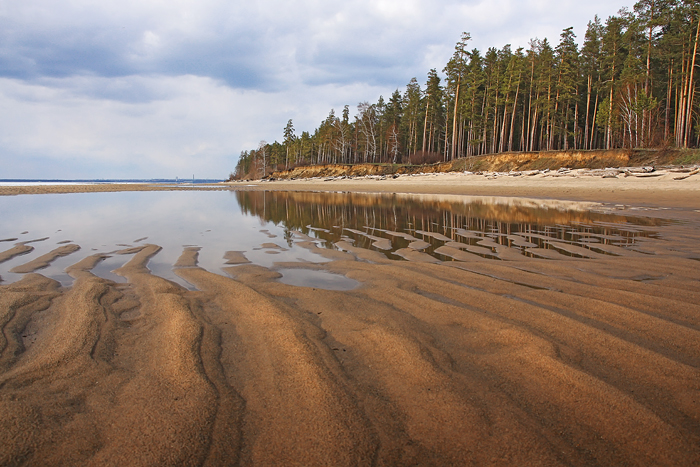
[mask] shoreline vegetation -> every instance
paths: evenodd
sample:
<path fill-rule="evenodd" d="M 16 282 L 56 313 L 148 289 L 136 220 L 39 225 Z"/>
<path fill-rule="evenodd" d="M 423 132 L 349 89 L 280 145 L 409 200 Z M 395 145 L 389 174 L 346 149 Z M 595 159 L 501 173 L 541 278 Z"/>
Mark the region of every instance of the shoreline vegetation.
<path fill-rule="evenodd" d="M 700 150 L 665 149 L 661 150 L 645 149 L 629 150 L 617 149 L 615 150 L 574 150 L 564 151 L 514 152 L 462 158 L 452 161 L 418 165 L 404 164 L 343 164 L 303 165 L 291 169 L 274 171 L 262 178 L 269 180 L 289 180 L 320 177 L 336 177 L 340 176 L 353 177 L 373 175 L 383 176 L 413 174 L 463 172 L 479 174 L 532 171 L 549 171 L 567 169 L 580 169 L 607 170 L 644 167 L 646 172 L 654 171 L 656 167 L 673 170 L 682 170 L 690 168 L 689 173 L 700 164 Z M 235 181 L 235 177 L 230 177 L 228 181 Z"/>
<path fill-rule="evenodd" d="M 471 35 L 464 32 L 455 46 L 454 53 L 442 70 L 430 69 L 424 86 L 412 78 L 403 92 L 398 89 L 386 100 L 381 95 L 376 103 L 360 102 L 353 118 L 349 104 L 337 114 L 334 108 L 315 130 L 297 133 L 292 119 L 287 121 L 281 143 L 261 141 L 257 148 L 242 152 L 231 178 L 236 180 L 266 178 L 272 173 L 309 165 L 404 164 L 417 165 L 454 162 L 494 154 L 548 151 L 573 151 L 664 148 L 700 148 L 700 101 L 697 97 L 698 67 L 697 53 L 700 40 L 700 6 L 696 2 L 643 0 L 603 21 L 597 16 L 590 21 L 580 46 L 571 27 L 563 29 L 558 44 L 553 45 L 546 39 L 532 39 L 528 48 L 490 47 L 485 53 L 469 47 Z"/>

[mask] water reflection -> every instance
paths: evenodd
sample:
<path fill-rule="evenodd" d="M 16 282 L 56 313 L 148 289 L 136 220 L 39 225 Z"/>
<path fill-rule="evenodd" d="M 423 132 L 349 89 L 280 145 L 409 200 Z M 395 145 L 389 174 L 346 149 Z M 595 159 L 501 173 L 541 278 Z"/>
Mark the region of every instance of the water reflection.
<path fill-rule="evenodd" d="M 650 218 L 607 214 L 590 211 L 592 205 L 512 199 L 328 193 L 237 191 L 233 192 L 128 192 L 0 197 L 2 251 L 10 250 L 17 242 L 32 246 L 33 251 L 0 263 L 0 276 L 5 284 L 22 278 L 11 270 L 65 245 L 77 244 L 81 250 L 55 260 L 39 272 L 69 285 L 73 281 L 63 270 L 88 256 L 97 254 L 105 256 L 92 272 L 102 277 L 117 281 L 125 280 L 112 272 L 131 259 L 130 254 L 117 254 L 121 250 L 151 242 L 163 248 L 148 264 L 153 273 L 192 288 L 175 274 L 174 266 L 185 248 L 198 247 L 198 265 L 210 271 L 223 274 L 222 268 L 251 263 L 273 269 L 283 263 L 323 263 L 328 261 L 309 242 L 321 248 L 347 250 L 358 248 L 374 250 L 391 259 L 418 261 L 522 260 L 529 257 L 546 259 L 581 258 L 629 254 L 649 254 L 647 243 L 657 238 L 665 221 Z M 283 274 L 288 283 L 312 285 L 323 282 L 318 273 L 299 272 L 294 267 Z M 344 282 L 337 287 L 355 287 L 354 283 Z"/>
<path fill-rule="evenodd" d="M 438 196 L 376 195 L 341 193 L 270 192 L 240 192 L 236 195 L 243 211 L 284 227 L 286 241 L 291 245 L 291 232 L 298 231 L 323 241 L 325 248 L 337 248 L 339 242 L 346 241 L 357 247 L 379 251 L 392 259 L 417 259 L 417 251 L 438 260 L 466 260 L 474 256 L 496 260 L 530 257 L 554 259 L 560 257 L 594 258 L 600 255 L 621 255 L 624 251 L 644 253 L 643 243 L 647 239 L 659 238 L 657 228 L 669 222 L 653 218 L 607 214 L 584 209 L 594 205 L 501 198 L 479 198 Z"/>
<path fill-rule="evenodd" d="M 150 260 L 148 267 L 153 273 L 178 283 L 187 289 L 193 287 L 175 274 L 173 266 L 187 246 L 200 246 L 199 265 L 212 272 L 221 273 L 221 268 L 227 266 L 224 256 L 228 251 L 242 251 L 249 262 L 272 268 L 275 262 L 293 262 L 298 261 L 323 262 L 328 261 L 300 246 L 275 250 L 277 254 L 269 254 L 262 244 L 275 241 L 281 246 L 285 246 L 283 229 L 256 216 L 242 213 L 235 196 L 228 192 L 120 192 L 52 195 L 24 195 L 0 198 L 0 239 L 15 239 L 1 244 L 0 251 L 12 248 L 16 243 L 42 239 L 28 244 L 35 248 L 29 253 L 0 263 L 0 275 L 3 285 L 20 279 L 22 275 L 9 272 L 14 268 L 56 249 L 66 241 L 80 245 L 81 250 L 52 262 L 48 267 L 37 272 L 60 281 L 64 285 L 70 285 L 73 281 L 63 270 L 87 256 L 99 254 L 108 256 L 92 271 L 98 276 L 117 281 L 124 280 L 112 272 L 130 260 L 132 255 L 116 254 L 121 250 L 150 243 L 161 246 L 162 250 Z"/>

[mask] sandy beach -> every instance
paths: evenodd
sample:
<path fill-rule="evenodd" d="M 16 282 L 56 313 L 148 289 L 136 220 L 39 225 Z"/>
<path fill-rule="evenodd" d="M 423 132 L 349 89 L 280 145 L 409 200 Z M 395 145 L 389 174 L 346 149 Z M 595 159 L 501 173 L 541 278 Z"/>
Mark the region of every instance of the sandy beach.
<path fill-rule="evenodd" d="M 454 173 L 412 175 L 401 175 L 394 179 L 390 177 L 372 177 L 349 179 L 309 179 L 241 182 L 227 183 L 234 188 L 276 190 L 373 192 L 388 193 L 446 194 L 477 196 L 497 196 L 553 199 L 691 208 L 700 208 L 700 174 L 678 173 L 662 170 L 646 174 L 627 175 L 621 173 L 603 170 L 595 172 L 574 170 L 562 173 L 555 172 L 530 174 L 518 172 L 514 174 L 489 173 L 481 175 Z M 606 172 L 610 174 L 610 178 L 605 177 Z"/>
<path fill-rule="evenodd" d="M 340 239 L 333 249 L 320 248 L 313 238 L 294 231 L 294 241 L 325 262 L 284 262 L 275 267 L 332 273 L 357 281 L 361 286 L 347 291 L 284 284 L 277 270 L 249 262 L 249 251 L 230 251 L 222 258 L 223 272 L 199 267 L 199 248 L 184 245 L 174 273 L 197 288 L 191 291 L 152 273 L 147 266 L 162 246 L 147 242 L 117 251 L 126 260 L 115 272 L 127 282 L 116 283 L 91 273 L 104 256 L 69 243 L 18 266 L 21 280 L 0 287 L 0 465 L 390 465 L 693 466 L 700 463 L 700 175 L 664 171 L 653 176 L 562 173 L 468 175 L 448 174 L 383 178 L 237 182 L 204 189 L 297 192 L 309 191 L 499 196 L 581 201 L 648 208 L 625 213 L 653 218 L 655 235 L 637 239 L 633 248 L 602 244 L 595 252 L 561 242 L 558 252 L 541 250 L 516 235 L 519 246 L 534 249 L 532 256 L 514 255 L 512 249 L 482 242 L 478 248 L 446 237 L 440 254 L 455 261 L 441 261 L 425 253 L 420 239 L 402 234 L 410 244 L 402 250 L 402 261 Z M 34 187 L 0 187 L 0 195 L 185 189 L 150 185 L 73 185 Z M 70 288 L 42 274 L 42 265 L 63 256 L 76 259 L 66 271 L 75 280 Z M 31 254 L 31 246 L 0 242 L 0 262 Z M 495 258 L 478 255 L 486 247 Z"/>

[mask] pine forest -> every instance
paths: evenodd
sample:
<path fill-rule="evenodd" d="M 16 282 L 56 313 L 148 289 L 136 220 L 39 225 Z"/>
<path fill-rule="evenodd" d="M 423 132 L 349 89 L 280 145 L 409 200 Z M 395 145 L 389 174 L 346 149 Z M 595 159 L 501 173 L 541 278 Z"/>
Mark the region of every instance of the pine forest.
<path fill-rule="evenodd" d="M 402 92 L 398 89 L 386 100 L 381 96 L 376 103 L 362 102 L 352 109 L 346 105 L 338 116 L 333 109 L 315 130 L 297 134 L 291 118 L 283 130 L 283 141 L 270 144 L 264 141 L 254 150 L 242 151 L 233 178 L 260 178 L 276 170 L 311 164 L 403 163 L 422 164 L 503 152 L 559 151 L 625 148 L 700 147 L 700 99 L 697 95 L 699 77 L 698 43 L 700 36 L 700 4 L 692 0 L 640 0 L 632 10 L 625 9 L 603 21 L 597 17 L 590 21 L 580 47 L 572 28 L 564 28 L 556 45 L 546 40 L 532 39 L 527 48 L 489 48 L 485 53 L 469 47 L 470 33 L 462 33 L 451 58 L 442 70 L 431 69 L 424 84 L 413 77 Z"/>

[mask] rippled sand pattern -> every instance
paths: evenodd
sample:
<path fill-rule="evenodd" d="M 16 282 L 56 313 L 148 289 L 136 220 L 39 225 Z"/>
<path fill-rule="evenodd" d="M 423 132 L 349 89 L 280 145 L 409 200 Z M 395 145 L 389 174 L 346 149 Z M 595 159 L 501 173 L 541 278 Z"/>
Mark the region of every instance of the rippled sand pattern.
<path fill-rule="evenodd" d="M 124 262 L 115 272 L 128 280 L 121 284 L 95 276 L 91 271 L 105 256 L 70 247 L 57 252 L 76 259 L 67 271 L 75 280 L 69 289 L 38 273 L 27 272 L 19 281 L 0 288 L 0 465 L 590 465 L 689 466 L 700 464 L 700 272 L 697 222 L 639 224 L 569 223 L 525 231 L 481 229 L 444 222 L 401 229 L 394 225 L 362 227 L 306 219 L 289 232 L 291 241 L 330 261 L 277 265 L 341 274 L 362 284 L 349 292 L 283 284 L 276 270 L 251 263 L 235 244 L 220 256 L 225 275 L 198 267 L 199 247 L 184 247 L 175 274 L 197 288 L 191 291 L 151 273 L 146 264 L 158 257 L 160 246 L 148 243 L 115 252 Z M 261 242 L 260 248 L 276 251 L 282 246 Z"/>

